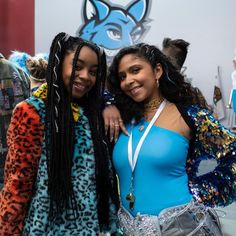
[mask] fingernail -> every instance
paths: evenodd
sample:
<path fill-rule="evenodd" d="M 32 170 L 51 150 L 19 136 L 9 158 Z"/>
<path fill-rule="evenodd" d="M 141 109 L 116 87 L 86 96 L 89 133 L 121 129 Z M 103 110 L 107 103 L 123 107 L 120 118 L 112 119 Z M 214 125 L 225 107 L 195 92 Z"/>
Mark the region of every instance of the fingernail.
<path fill-rule="evenodd" d="M 110 140 L 111 143 L 113 141 L 113 137 L 111 137 Z"/>

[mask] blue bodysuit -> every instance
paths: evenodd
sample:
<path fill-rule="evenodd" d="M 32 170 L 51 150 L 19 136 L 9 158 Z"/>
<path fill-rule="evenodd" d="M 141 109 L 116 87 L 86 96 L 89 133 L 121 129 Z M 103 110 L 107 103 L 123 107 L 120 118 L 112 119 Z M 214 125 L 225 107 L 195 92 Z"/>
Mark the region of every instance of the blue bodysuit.
<path fill-rule="evenodd" d="M 115 168 L 119 178 L 121 201 L 122 205 L 134 216 L 139 212 L 142 214 L 158 215 L 163 209 L 187 203 L 191 201 L 193 195 L 189 192 L 188 181 L 188 177 L 186 171 L 186 162 L 189 146 L 189 142 L 185 137 L 180 134 L 170 130 L 153 125 L 142 145 L 134 172 L 134 194 L 136 198 L 133 210 L 129 209 L 129 205 L 126 196 L 130 192 L 131 168 L 128 159 L 128 143 L 129 137 L 123 134 L 121 134 L 115 146 L 113 153 L 113 160 Z M 148 125 L 149 122 L 143 120 L 133 127 L 130 125 L 127 127 L 129 132 L 133 134 L 133 140 L 132 147 L 134 152 L 140 139 Z M 139 127 L 144 124 L 144 130 L 140 132 Z"/>

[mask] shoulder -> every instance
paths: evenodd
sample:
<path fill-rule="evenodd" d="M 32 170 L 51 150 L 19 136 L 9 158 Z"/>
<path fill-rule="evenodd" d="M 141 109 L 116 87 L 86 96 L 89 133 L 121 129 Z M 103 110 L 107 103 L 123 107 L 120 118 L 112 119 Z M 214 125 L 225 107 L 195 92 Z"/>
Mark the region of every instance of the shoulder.
<path fill-rule="evenodd" d="M 30 99 L 27 99 L 17 104 L 15 108 L 14 108 L 12 120 L 14 120 L 18 122 L 18 123 L 29 122 L 29 119 L 33 121 L 39 120 L 39 113 L 37 108 L 34 104 L 30 102 Z M 36 102 L 35 104 L 37 104 Z"/>
<path fill-rule="evenodd" d="M 185 108 L 189 116 L 213 116 L 212 112 L 208 109 L 207 108 L 203 108 L 200 106 L 196 104 L 192 105 L 186 106 L 186 108 Z"/>
<path fill-rule="evenodd" d="M 12 144 L 10 143 L 17 142 L 19 146 L 20 144 L 18 143 L 20 139 L 22 143 L 30 142 L 36 139 L 36 137 L 41 137 L 43 132 L 44 132 L 44 123 L 40 114 L 35 107 L 31 104 L 29 104 L 26 100 L 21 102 L 15 107 L 15 108 L 12 115 L 10 124 L 8 130 L 8 145 Z"/>
<path fill-rule="evenodd" d="M 45 101 L 40 98 L 35 96 L 33 96 L 29 97 L 29 98 L 25 100 L 25 102 L 34 107 L 35 107 L 36 110 L 41 111 L 39 110 L 44 110 L 45 108 Z"/>
<path fill-rule="evenodd" d="M 209 109 L 205 108 L 202 108 L 200 105 L 196 104 L 188 105 L 176 104 L 177 107 L 181 112 L 185 113 L 190 117 L 195 116 L 199 116 L 212 115 L 212 113 Z"/>
<path fill-rule="evenodd" d="M 176 104 L 177 107 L 183 117 L 190 128 L 194 130 L 196 127 L 200 125 L 203 121 L 210 120 L 212 121 L 215 120 L 215 119 L 211 111 L 206 108 L 202 108 L 202 107 L 196 104 L 192 105 L 184 105 Z"/>

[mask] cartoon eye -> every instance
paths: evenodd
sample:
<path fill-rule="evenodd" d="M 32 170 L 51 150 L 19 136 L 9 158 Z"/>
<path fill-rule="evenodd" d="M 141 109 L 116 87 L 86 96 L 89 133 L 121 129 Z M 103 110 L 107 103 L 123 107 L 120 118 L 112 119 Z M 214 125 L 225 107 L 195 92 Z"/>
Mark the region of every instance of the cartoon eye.
<path fill-rule="evenodd" d="M 114 40 L 118 40 L 121 39 L 121 35 L 120 31 L 114 29 L 111 29 L 107 30 L 107 33 L 110 38 Z"/>

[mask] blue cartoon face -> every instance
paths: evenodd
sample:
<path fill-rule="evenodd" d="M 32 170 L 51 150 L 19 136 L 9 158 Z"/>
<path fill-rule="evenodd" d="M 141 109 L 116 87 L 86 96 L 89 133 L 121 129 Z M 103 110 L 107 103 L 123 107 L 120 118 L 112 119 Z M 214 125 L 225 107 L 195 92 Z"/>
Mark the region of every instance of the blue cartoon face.
<path fill-rule="evenodd" d="M 121 47 L 131 45 L 138 42 L 142 37 L 145 31 L 144 24 L 145 24 L 144 19 L 148 10 L 147 7 L 148 0 L 137 0 L 126 9 L 118 7 L 111 7 L 106 3 L 102 1 L 90 0 L 90 2 L 93 6 L 95 8 L 95 12 L 89 20 L 87 16 L 83 17 L 85 22 L 81 29 L 77 30 L 77 35 L 85 39 L 93 42 L 104 48 L 105 52 L 108 57 L 113 57 Z M 85 0 L 85 9 L 87 5 Z"/>
<path fill-rule="evenodd" d="M 131 45 L 135 43 L 140 39 L 142 35 L 144 30 L 141 25 L 137 25 L 135 21 L 128 15 L 124 15 L 122 11 L 118 10 L 114 10 L 107 18 L 106 21 L 101 22 L 101 24 L 95 26 L 94 21 L 84 27 L 82 31 L 81 37 L 87 40 L 90 40 L 104 48 L 107 53 L 107 50 L 112 57 L 112 51 L 116 51 L 120 48 L 124 46 Z M 92 34 L 88 29 L 90 29 L 93 28 Z"/>

